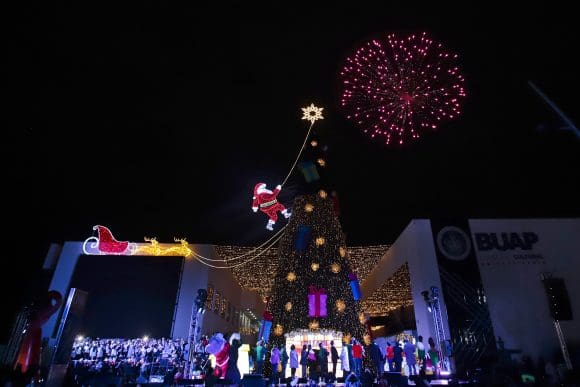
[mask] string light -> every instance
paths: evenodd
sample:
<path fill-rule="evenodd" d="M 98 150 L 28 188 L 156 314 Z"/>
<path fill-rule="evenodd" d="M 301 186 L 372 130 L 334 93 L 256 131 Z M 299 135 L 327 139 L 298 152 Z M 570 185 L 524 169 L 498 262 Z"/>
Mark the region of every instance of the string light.
<path fill-rule="evenodd" d="M 246 254 L 250 251 L 258 255 L 256 259 L 243 266 L 231 268 L 231 270 L 235 279 L 241 288 L 248 290 L 255 291 L 262 297 L 266 297 L 271 291 L 280 262 L 278 249 L 272 248 L 268 250 L 253 247 L 235 246 L 227 246 L 213 245 L 214 248 L 221 261 L 228 261 L 231 257 L 235 257 Z M 389 245 L 376 245 L 374 246 L 360 246 L 342 247 L 344 251 L 352 270 L 356 272 L 361 283 L 365 280 L 367 276 L 390 247 Z"/>
<path fill-rule="evenodd" d="M 362 302 L 363 309 L 369 316 L 382 316 L 393 310 L 403 307 L 412 306 L 413 302 L 410 284 L 410 277 L 407 263 L 398 268 L 395 272 L 382 286 L 377 289 Z"/>
<path fill-rule="evenodd" d="M 314 206 L 310 203 L 306 203 L 308 204 L 305 204 L 304 209 L 307 213 L 309 213 L 313 211 L 314 210 Z"/>
<path fill-rule="evenodd" d="M 392 34 L 366 42 L 347 58 L 339 76 L 342 84 L 340 105 L 344 110 L 348 119 L 352 121 L 371 137 L 383 138 L 387 145 L 394 141 L 401 144 L 405 141 L 418 139 L 423 132 L 435 130 L 443 121 L 452 120 L 459 115 L 462 100 L 466 95 L 464 88 L 465 81 L 459 70 L 457 62 L 458 56 L 447 51 L 439 44 L 434 42 L 426 33 L 403 36 Z"/>

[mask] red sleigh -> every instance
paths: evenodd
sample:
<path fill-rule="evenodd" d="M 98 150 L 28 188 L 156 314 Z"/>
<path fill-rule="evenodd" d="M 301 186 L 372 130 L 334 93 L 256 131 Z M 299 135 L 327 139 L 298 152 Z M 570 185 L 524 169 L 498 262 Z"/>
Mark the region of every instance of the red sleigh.
<path fill-rule="evenodd" d="M 94 236 L 87 238 L 83 244 L 83 251 L 86 255 L 101 254 L 124 254 L 129 249 L 131 244 L 127 241 L 117 241 L 113 236 L 111 232 L 106 226 L 97 225 L 93 226 L 93 230 L 97 230 L 98 234 L 98 238 Z M 90 250 L 86 249 L 90 241 Z M 97 252 L 93 252 L 96 248 Z"/>

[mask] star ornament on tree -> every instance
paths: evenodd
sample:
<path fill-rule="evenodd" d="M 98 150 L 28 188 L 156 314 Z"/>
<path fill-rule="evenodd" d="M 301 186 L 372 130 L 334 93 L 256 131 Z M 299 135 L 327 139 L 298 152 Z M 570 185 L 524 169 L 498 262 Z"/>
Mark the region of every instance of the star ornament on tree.
<path fill-rule="evenodd" d="M 320 119 L 324 119 L 323 115 L 322 117 L 322 112 L 323 108 L 319 108 L 315 106 L 315 105 L 311 103 L 311 105 L 305 108 L 301 108 L 303 112 L 303 117 L 301 118 L 311 122 L 311 124 Z"/>

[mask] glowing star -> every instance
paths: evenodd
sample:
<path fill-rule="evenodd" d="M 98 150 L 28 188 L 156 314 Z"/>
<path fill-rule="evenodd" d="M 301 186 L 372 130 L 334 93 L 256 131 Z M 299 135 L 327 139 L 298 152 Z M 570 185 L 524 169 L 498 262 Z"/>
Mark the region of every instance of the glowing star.
<path fill-rule="evenodd" d="M 308 203 L 304 206 L 304 210 L 309 213 L 313 211 L 314 207 L 312 204 Z"/>
<path fill-rule="evenodd" d="M 296 274 L 293 272 L 289 272 L 287 275 L 286 279 L 291 282 L 295 281 L 296 279 Z"/>
<path fill-rule="evenodd" d="M 317 320 L 313 320 L 309 322 L 309 329 L 312 330 L 317 330 L 319 327 L 319 322 Z"/>
<path fill-rule="evenodd" d="M 315 121 L 320 119 L 324 119 L 323 115 L 322 117 L 322 112 L 323 108 L 319 108 L 311 104 L 311 105 L 305 108 L 301 108 L 303 112 L 303 117 L 301 118 L 311 122 L 313 125 Z"/>
<path fill-rule="evenodd" d="M 291 302 L 287 302 L 285 305 L 285 307 L 286 311 L 290 311 L 292 308 L 292 304 Z"/>
<path fill-rule="evenodd" d="M 317 237 L 315 241 L 316 245 L 317 246 L 321 246 L 325 244 L 325 238 L 323 237 Z"/>
<path fill-rule="evenodd" d="M 283 333 L 283 326 L 277 323 L 274 329 L 274 334 L 277 336 L 281 336 Z"/>
<path fill-rule="evenodd" d="M 313 263 L 311 264 L 311 268 L 313 271 L 317 271 L 319 268 L 319 263 Z"/>
<path fill-rule="evenodd" d="M 337 272 L 338 274 L 341 270 L 341 266 L 340 264 L 335 262 L 331 266 L 331 271 L 336 274 Z"/>

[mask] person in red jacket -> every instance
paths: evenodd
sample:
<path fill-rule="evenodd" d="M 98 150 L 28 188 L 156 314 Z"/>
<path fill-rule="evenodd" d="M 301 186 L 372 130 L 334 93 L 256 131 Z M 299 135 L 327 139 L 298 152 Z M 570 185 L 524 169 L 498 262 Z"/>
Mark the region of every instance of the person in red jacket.
<path fill-rule="evenodd" d="M 391 372 L 395 371 L 394 356 L 394 349 L 391 343 L 389 342 L 387 342 L 386 355 L 386 359 L 389 365 L 389 371 L 391 371 Z"/>
<path fill-rule="evenodd" d="M 359 379 L 362 373 L 362 361 L 364 354 L 364 350 L 362 346 L 357 340 L 353 338 L 353 343 L 352 347 L 354 363 L 354 371 Z"/>

